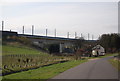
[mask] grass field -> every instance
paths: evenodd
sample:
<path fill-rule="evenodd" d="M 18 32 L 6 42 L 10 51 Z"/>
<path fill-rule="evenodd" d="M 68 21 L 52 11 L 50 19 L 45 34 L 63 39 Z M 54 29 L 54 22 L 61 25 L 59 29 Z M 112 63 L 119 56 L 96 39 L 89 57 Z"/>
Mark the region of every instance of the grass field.
<path fill-rule="evenodd" d="M 21 79 L 21 80 L 22 81 L 22 79 L 33 79 L 33 80 L 34 81 L 34 79 L 39 79 L 43 79 L 43 80 L 51 78 L 60 73 L 65 71 L 66 70 L 78 65 L 82 63 L 88 61 L 86 60 L 78 60 L 76 61 L 70 61 L 63 63 L 56 64 L 49 66 L 44 67 L 33 70 L 26 71 L 22 72 L 9 75 L 4 76 L 3 79 Z"/>

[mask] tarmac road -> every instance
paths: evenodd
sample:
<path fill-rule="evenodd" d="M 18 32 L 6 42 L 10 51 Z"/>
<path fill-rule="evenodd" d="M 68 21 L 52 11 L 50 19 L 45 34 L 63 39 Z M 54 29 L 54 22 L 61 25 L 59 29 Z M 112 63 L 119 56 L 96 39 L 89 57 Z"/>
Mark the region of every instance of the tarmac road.
<path fill-rule="evenodd" d="M 79 65 L 64 72 L 58 75 L 51 79 L 118 79 L 118 73 L 117 69 L 112 66 L 107 60 L 114 57 L 111 56 L 109 57 L 98 59 L 90 60 L 87 62 Z"/>

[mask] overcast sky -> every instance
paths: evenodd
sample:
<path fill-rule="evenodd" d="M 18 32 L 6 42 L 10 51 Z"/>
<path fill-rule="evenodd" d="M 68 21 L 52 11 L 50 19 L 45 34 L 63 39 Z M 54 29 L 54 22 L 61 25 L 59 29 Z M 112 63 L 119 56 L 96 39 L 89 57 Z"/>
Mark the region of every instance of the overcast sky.
<path fill-rule="evenodd" d="M 24 24 L 25 28 L 25 33 L 27 34 L 31 34 L 31 26 L 34 25 L 35 29 L 35 33 L 33 34 L 40 35 L 45 35 L 45 30 L 47 27 L 48 31 L 48 36 L 54 36 L 54 30 L 56 29 L 58 38 L 59 37 L 67 37 L 67 32 L 69 32 L 71 38 L 74 38 L 75 32 L 77 32 L 77 36 L 81 36 L 81 32 L 86 39 L 87 39 L 87 34 L 89 33 L 91 39 L 91 35 L 94 35 L 94 39 L 97 39 L 99 35 L 101 35 L 107 33 L 117 33 L 118 31 L 118 3 L 116 2 L 23 2 L 21 3 L 8 3 L 1 6 L 2 13 L 0 18 L 1 22 L 3 19 L 5 23 L 5 30 L 9 30 L 16 31 L 19 33 L 22 33 L 22 27 Z"/>

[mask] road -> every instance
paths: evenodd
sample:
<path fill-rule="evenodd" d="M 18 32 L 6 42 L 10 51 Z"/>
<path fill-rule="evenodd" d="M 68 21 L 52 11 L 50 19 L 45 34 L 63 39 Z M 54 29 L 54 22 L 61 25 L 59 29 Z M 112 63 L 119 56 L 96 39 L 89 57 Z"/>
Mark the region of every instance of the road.
<path fill-rule="evenodd" d="M 111 56 L 109 57 L 98 59 L 89 60 L 88 62 L 81 64 L 62 73 L 58 75 L 51 79 L 118 79 L 118 73 L 117 69 L 112 66 L 107 60 L 114 57 Z"/>

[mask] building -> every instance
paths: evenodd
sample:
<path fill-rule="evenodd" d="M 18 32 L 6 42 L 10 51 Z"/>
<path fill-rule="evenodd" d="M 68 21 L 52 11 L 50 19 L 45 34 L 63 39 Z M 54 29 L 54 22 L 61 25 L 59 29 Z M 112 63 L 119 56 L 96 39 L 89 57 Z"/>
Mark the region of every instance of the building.
<path fill-rule="evenodd" d="M 100 45 L 96 45 L 96 46 L 92 48 L 92 55 L 95 56 L 105 55 L 105 49 Z"/>

